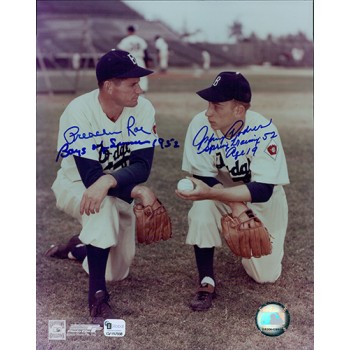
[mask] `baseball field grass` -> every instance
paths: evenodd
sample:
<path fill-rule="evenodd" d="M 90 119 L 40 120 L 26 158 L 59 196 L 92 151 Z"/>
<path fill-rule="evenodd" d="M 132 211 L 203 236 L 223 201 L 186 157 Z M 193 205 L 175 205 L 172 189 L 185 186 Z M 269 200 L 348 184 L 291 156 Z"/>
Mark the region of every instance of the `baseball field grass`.
<path fill-rule="evenodd" d="M 95 336 L 67 336 L 67 341 L 48 340 L 48 320 L 66 320 L 67 328 L 73 323 L 86 324 L 90 323 L 87 305 L 88 277 L 79 263 L 68 260 L 58 260 L 44 257 L 44 252 L 51 244 L 66 241 L 72 234 L 80 231 L 80 224 L 56 208 L 54 196 L 50 188 L 60 164 L 56 163 L 56 141 L 59 117 L 66 105 L 76 95 L 60 93 L 50 96 L 43 93 L 44 87 L 42 77 L 38 73 L 37 118 L 37 306 L 37 330 L 36 337 L 37 349 L 73 349 L 184 350 L 228 350 L 275 349 L 306 350 L 314 348 L 314 310 L 313 169 L 313 78 L 311 70 L 290 70 L 247 67 L 240 70 L 250 80 L 253 92 L 252 108 L 268 118 L 272 118 L 280 133 L 287 159 L 290 183 L 285 189 L 289 206 L 289 222 L 285 245 L 282 276 L 275 284 L 258 284 L 247 276 L 238 258 L 234 257 L 226 245 L 216 250 L 215 263 L 218 296 L 212 309 L 203 313 L 190 311 L 188 305 L 197 285 L 197 276 L 192 248 L 184 244 L 187 230 L 187 213 L 191 204 L 176 197 L 174 193 L 177 181 L 185 175 L 181 170 L 183 143 L 188 123 L 195 114 L 206 108 L 206 103 L 195 94 L 196 90 L 206 87 L 220 70 L 213 70 L 201 75 L 195 74 L 190 70 L 172 70 L 166 75 L 153 74 L 150 80 L 150 91 L 145 96 L 151 100 L 155 107 L 159 135 L 164 138 L 173 138 L 179 141 L 181 148 L 157 149 L 151 175 L 147 183 L 156 193 L 168 210 L 173 222 L 173 239 L 153 245 L 137 245 L 135 258 L 129 275 L 125 280 L 107 284 L 111 294 L 111 304 L 120 319 L 126 321 L 126 333 L 124 337 L 116 338 L 105 337 L 102 330 Z M 291 317 L 289 328 L 280 337 L 269 337 L 260 333 L 255 324 L 255 315 L 260 305 L 272 301 L 279 302 L 287 307 Z M 81 77 L 78 94 L 94 88 L 94 79 L 91 73 Z"/>

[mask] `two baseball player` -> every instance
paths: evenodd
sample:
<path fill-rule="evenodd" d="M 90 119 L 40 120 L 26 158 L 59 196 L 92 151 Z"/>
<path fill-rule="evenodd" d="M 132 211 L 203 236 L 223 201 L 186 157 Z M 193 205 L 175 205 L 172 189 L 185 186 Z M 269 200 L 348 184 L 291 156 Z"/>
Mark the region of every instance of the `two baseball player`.
<path fill-rule="evenodd" d="M 260 258 L 242 259 L 242 263 L 248 275 L 258 283 L 273 282 L 279 278 L 282 270 L 283 249 L 288 220 L 288 207 L 283 186 L 289 183 L 287 165 L 279 133 L 271 120 L 250 109 L 251 91 L 249 83 L 242 74 L 235 72 L 221 72 L 209 88 L 196 92 L 200 97 L 208 101 L 208 108 L 194 117 L 188 127 L 184 148 L 183 169 L 193 176 L 192 181 L 197 185 L 193 191 L 185 192 L 175 191 L 179 197 L 188 200 L 193 200 L 193 205 L 188 215 L 189 228 L 186 243 L 193 246 L 199 278 L 199 287 L 195 297 L 190 304 L 191 308 L 196 311 L 208 310 L 212 305 L 212 301 L 216 294 L 216 279 L 214 273 L 214 249 L 222 245 L 220 220 L 222 215 L 229 213 L 239 216 L 250 208 L 266 226 L 272 237 L 273 250 L 271 254 Z M 89 266 L 94 262 L 89 257 L 89 245 L 104 249 L 109 246 L 110 266 L 117 266 L 117 272 L 107 268 L 106 276 L 116 279 L 124 278 L 127 274 L 134 251 L 134 236 L 124 233 L 134 231 L 128 200 L 123 202 L 124 185 L 130 201 L 133 195 L 124 177 L 124 171 L 138 179 L 138 173 L 134 173 L 134 154 L 140 154 L 141 159 L 153 158 L 144 153 L 152 152 L 148 148 L 139 150 L 138 146 L 129 153 L 129 166 L 122 167 L 121 162 L 126 164 L 126 158 L 117 159 L 116 163 L 105 161 L 105 153 L 100 151 L 109 144 L 106 139 L 106 143 L 101 143 L 101 150 L 91 157 L 87 149 L 82 157 L 64 157 L 56 182 L 53 187 L 57 197 L 57 205 L 83 222 L 83 228 L 80 237 L 87 249 Z M 87 96 L 78 101 L 82 112 L 76 113 L 70 107 L 61 118 L 59 142 L 59 151 L 65 142 L 79 150 L 86 146 L 87 139 L 74 138 L 74 143 L 67 139 L 64 132 L 71 125 L 85 125 L 86 114 L 91 102 Z M 95 91 L 92 96 L 99 112 L 103 109 L 104 113 L 100 117 L 106 124 L 94 124 L 93 130 L 112 130 L 105 128 L 113 122 L 113 114 L 108 114 L 109 108 L 100 97 L 103 86 L 107 95 L 112 83 L 108 80 L 101 85 L 99 93 Z M 84 182 L 84 178 L 94 174 L 98 165 L 113 172 L 103 177 L 109 185 L 102 186 L 100 183 Z M 152 130 L 154 111 L 147 113 L 137 114 L 136 120 L 147 126 L 147 130 Z M 133 104 L 138 103 L 134 113 L 139 110 L 146 112 L 152 109 L 146 99 L 133 97 Z M 103 238 L 95 234 L 106 226 L 105 221 L 119 228 L 118 234 L 112 228 L 108 234 L 103 231 Z M 128 220 L 120 222 L 117 212 L 123 209 L 128 213 Z M 129 115 L 130 108 L 123 107 L 128 113 L 121 112 L 115 123 Z M 116 260 L 111 259 L 113 249 L 124 251 L 124 256 L 116 254 Z M 121 95 L 112 92 L 109 98 L 113 101 L 120 101 Z M 116 133 L 124 127 L 122 122 L 113 129 Z M 116 168 L 123 173 L 120 178 L 113 173 Z M 71 247 L 78 247 L 80 242 L 73 240 Z M 120 189 L 120 194 L 115 193 L 118 198 L 113 197 L 112 191 Z M 149 133 L 146 138 L 155 139 L 157 135 Z M 103 212 L 103 223 L 96 218 Z M 94 139 L 89 148 L 99 145 Z M 107 290 L 103 282 L 98 290 Z M 85 157 L 92 163 L 85 167 Z M 103 187 L 102 195 L 95 195 Z M 97 287 L 91 287 L 91 291 L 96 291 Z M 100 203 L 103 196 L 101 208 L 96 203 Z M 99 215 L 91 215 L 99 210 Z M 84 172 L 88 167 L 90 172 Z M 102 255 L 106 261 L 106 254 Z M 153 195 L 148 193 L 148 198 Z"/>
<path fill-rule="evenodd" d="M 60 118 L 57 151 L 57 160 L 61 159 L 61 166 L 52 187 L 57 201 L 57 207 L 78 220 L 83 227 L 78 237 L 74 237 L 65 245 L 53 247 L 55 251 L 47 255 L 66 257 L 70 254 L 83 261 L 83 267 L 89 274 L 89 292 L 88 301 L 93 323 L 103 324 L 105 318 L 116 318 L 108 302 L 109 296 L 106 286 L 106 280 L 121 280 L 127 276 L 135 253 L 135 219 L 132 202 L 134 198 L 138 198 L 144 206 L 153 204 L 156 198 L 153 192 L 140 184 L 146 181 L 150 173 L 154 154 L 154 147 L 158 140 L 155 121 L 155 111 L 150 101 L 141 96 L 140 78 L 148 75 L 153 72 L 137 65 L 136 59 L 128 52 L 120 50 L 111 50 L 100 59 L 96 67 L 97 89 L 76 98 L 69 103 Z"/>
<path fill-rule="evenodd" d="M 240 72 L 220 72 L 210 87 L 196 93 L 209 103 L 207 109 L 196 115 L 189 124 L 185 142 L 182 169 L 193 175 L 192 179 L 197 187 L 191 192 L 175 191 L 180 198 L 194 201 L 188 215 L 189 228 L 186 243 L 193 246 L 199 277 L 199 287 L 195 297 L 190 304 L 193 310 L 208 310 L 211 306 L 215 294 L 216 281 L 214 273 L 214 249 L 223 245 L 220 235 L 221 227 L 221 215 L 232 212 L 232 216 L 237 217 L 250 208 L 265 225 L 272 237 L 273 253 L 260 258 L 242 259 L 243 266 L 248 275 L 258 283 L 273 282 L 279 278 L 282 268 L 283 248 L 288 219 L 288 208 L 285 193 L 282 186 L 289 183 L 287 166 L 279 132 L 270 120 L 258 113 L 250 110 L 251 94 L 250 84 Z"/>

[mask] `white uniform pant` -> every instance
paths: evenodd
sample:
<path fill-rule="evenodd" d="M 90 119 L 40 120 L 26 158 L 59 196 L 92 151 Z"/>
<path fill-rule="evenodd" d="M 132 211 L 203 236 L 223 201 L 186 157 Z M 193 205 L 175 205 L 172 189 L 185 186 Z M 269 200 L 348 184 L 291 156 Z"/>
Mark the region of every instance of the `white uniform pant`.
<path fill-rule="evenodd" d="M 160 67 L 162 70 L 166 70 L 168 67 L 168 53 L 166 52 L 160 52 L 159 57 L 159 63 Z"/>
<path fill-rule="evenodd" d="M 145 92 L 149 91 L 148 90 L 148 77 L 146 76 L 142 77 L 140 77 L 140 79 L 139 84 L 141 89 Z M 144 68 L 146 68 L 146 65 L 144 59 L 139 57 L 135 57 L 136 60 L 138 65 Z"/>
<path fill-rule="evenodd" d="M 81 181 L 72 182 L 60 170 L 56 179 L 51 188 L 55 194 L 57 207 L 78 220 L 83 225 L 79 237 L 84 244 L 89 244 L 104 249 L 110 247 L 105 277 L 107 281 L 121 280 L 128 276 L 130 266 L 133 260 L 135 253 L 135 218 L 132 205 L 115 197 L 107 196 L 103 201 L 99 213 L 87 215 L 86 214 L 80 215 L 80 202 L 83 194 L 86 188 Z M 83 263 L 83 267 L 87 273 L 88 269 L 87 257 Z"/>
<path fill-rule="evenodd" d="M 220 234 L 221 230 L 221 216 L 231 212 L 229 207 L 221 202 L 206 200 L 194 201 L 191 209 L 188 214 L 189 228 L 188 234 L 185 242 L 190 245 L 196 245 L 201 248 L 219 247 L 223 246 Z M 282 261 L 284 253 L 284 242 L 287 225 L 287 202 L 279 204 L 283 207 L 285 214 L 285 218 L 281 218 L 284 222 L 280 229 L 272 231 L 269 227 L 269 223 L 264 221 L 259 215 L 259 210 L 254 210 L 254 204 L 250 203 L 247 204 L 260 219 L 262 220 L 272 236 L 273 247 L 272 254 L 259 258 L 254 258 L 248 259 L 242 258 L 242 265 L 249 276 L 259 283 L 274 282 L 278 279 L 282 271 Z"/>

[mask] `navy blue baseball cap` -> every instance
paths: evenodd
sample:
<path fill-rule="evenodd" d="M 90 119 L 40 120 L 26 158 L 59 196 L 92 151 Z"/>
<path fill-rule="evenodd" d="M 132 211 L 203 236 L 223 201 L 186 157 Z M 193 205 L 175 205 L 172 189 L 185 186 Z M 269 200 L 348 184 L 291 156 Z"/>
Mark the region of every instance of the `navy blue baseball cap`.
<path fill-rule="evenodd" d="M 212 85 L 208 88 L 197 92 L 200 97 L 210 102 L 223 102 L 231 100 L 235 100 L 246 103 L 250 103 L 251 99 L 251 90 L 250 85 L 246 78 L 242 74 L 238 72 L 221 72 L 215 79 Z"/>
<path fill-rule="evenodd" d="M 109 79 L 114 78 L 134 78 L 146 76 L 154 72 L 153 71 L 143 68 L 137 65 L 137 61 L 129 52 L 118 50 L 113 49 L 101 57 L 97 64 L 96 69 L 96 75 L 98 82 L 102 82 Z"/>

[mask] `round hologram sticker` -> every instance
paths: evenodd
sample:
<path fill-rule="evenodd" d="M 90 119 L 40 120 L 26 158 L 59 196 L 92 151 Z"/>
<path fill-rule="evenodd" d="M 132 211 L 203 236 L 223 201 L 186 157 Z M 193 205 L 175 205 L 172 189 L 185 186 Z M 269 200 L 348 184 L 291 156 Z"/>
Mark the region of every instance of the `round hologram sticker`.
<path fill-rule="evenodd" d="M 260 306 L 256 314 L 256 323 L 257 327 L 264 335 L 273 337 L 278 336 L 284 333 L 287 329 L 290 323 L 290 315 L 288 310 L 283 304 L 275 302 L 269 302 Z"/>

